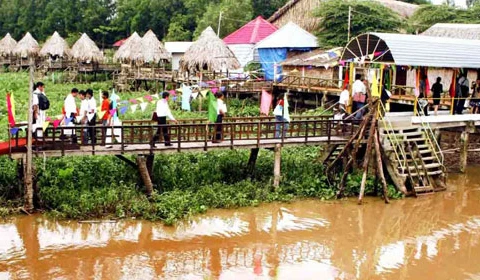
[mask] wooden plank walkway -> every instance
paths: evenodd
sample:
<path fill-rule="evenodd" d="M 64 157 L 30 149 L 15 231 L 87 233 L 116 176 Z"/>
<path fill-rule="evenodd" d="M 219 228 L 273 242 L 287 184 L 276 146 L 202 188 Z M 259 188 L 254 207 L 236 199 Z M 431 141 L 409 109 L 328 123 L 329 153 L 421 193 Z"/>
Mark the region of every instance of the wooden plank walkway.
<path fill-rule="evenodd" d="M 294 118 L 290 123 L 284 123 L 272 121 L 271 117 L 235 118 L 227 119 L 228 122 L 222 124 L 222 143 L 211 143 L 217 132 L 217 124 L 206 124 L 204 120 L 192 120 L 192 124 L 184 121 L 178 124 L 166 125 L 153 124 L 149 121 L 134 121 L 126 122 L 122 126 L 108 127 L 96 126 L 91 128 L 95 130 L 96 140 L 95 144 L 82 141 L 88 128 L 84 126 L 48 128 L 44 131 L 43 136 L 33 141 L 35 155 L 43 157 L 102 155 L 139 154 L 170 153 L 188 151 L 204 151 L 224 149 L 274 148 L 278 143 L 283 146 L 302 145 L 318 145 L 324 143 L 341 143 L 346 142 L 358 127 L 358 122 L 352 121 L 345 123 L 339 120 L 333 120 L 331 116 L 303 116 Z M 166 128 L 171 139 L 171 146 L 164 146 L 163 135 L 160 135 L 160 141 L 154 146 L 152 140 L 156 133 Z M 23 157 L 26 152 L 25 146 L 13 144 L 8 154 L 13 158 Z M 77 135 L 77 142 L 73 144 L 71 136 L 60 136 L 73 134 Z M 15 137 L 19 137 L 19 131 Z"/>

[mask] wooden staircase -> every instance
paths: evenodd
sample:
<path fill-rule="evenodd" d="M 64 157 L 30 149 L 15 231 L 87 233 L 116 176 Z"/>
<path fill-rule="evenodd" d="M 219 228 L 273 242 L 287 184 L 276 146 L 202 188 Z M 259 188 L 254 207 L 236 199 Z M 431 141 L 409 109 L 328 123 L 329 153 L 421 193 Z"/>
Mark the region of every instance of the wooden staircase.
<path fill-rule="evenodd" d="M 428 137 L 426 129 L 421 126 L 411 126 L 407 128 L 388 128 L 384 127 L 381 131 L 382 145 L 391 166 L 387 169 L 396 184 L 403 184 L 403 187 L 417 196 L 426 194 L 430 194 L 436 191 L 444 190 L 445 186 L 442 180 L 444 176 L 445 170 L 442 160 L 443 158 L 438 155 L 439 151 Z"/>

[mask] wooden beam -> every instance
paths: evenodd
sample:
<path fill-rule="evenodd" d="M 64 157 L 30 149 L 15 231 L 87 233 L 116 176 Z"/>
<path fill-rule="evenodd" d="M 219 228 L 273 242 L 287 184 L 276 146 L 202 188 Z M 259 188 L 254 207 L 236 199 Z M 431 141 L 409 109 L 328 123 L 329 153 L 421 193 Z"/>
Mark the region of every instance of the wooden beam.
<path fill-rule="evenodd" d="M 276 144 L 274 151 L 274 182 L 273 184 L 275 189 L 277 189 L 279 187 L 281 178 L 281 144 Z"/>
<path fill-rule="evenodd" d="M 259 152 L 259 148 L 252 148 L 250 154 L 246 170 L 247 176 L 248 178 L 253 179 L 254 177 L 254 173 L 255 167 Z"/>
<path fill-rule="evenodd" d="M 123 155 L 121 154 L 116 154 L 115 156 L 119 159 L 123 161 L 135 169 L 139 168 L 138 167 L 137 164 Z"/>

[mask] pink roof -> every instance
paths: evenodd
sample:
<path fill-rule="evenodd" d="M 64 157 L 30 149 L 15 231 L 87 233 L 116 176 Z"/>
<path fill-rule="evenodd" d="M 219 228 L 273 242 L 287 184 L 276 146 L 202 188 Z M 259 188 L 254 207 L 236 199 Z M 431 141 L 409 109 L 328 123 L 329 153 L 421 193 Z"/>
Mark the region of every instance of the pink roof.
<path fill-rule="evenodd" d="M 251 21 L 239 29 L 227 36 L 222 40 L 227 44 L 255 44 L 259 42 L 276 31 L 278 28 L 264 19 L 260 15 L 257 18 Z"/>
<path fill-rule="evenodd" d="M 124 38 L 124 39 L 119 40 L 114 43 L 113 45 L 114 47 L 118 47 L 122 46 L 127 39 L 128 38 Z"/>

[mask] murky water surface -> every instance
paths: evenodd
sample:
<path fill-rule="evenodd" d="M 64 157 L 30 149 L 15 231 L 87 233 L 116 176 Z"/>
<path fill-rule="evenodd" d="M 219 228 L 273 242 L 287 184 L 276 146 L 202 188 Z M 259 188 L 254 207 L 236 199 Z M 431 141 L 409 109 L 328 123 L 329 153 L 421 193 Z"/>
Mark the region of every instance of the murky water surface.
<path fill-rule="evenodd" d="M 38 216 L 14 218 L 0 223 L 0 279 L 480 279 L 480 167 L 470 168 L 468 175 L 449 175 L 450 191 L 419 198 L 409 198 L 386 205 L 379 199 L 368 199 L 365 205 L 359 206 L 353 201 L 333 202 L 305 201 L 289 204 L 272 204 L 254 208 L 213 211 L 173 227 L 165 227 L 158 223 L 127 221 L 94 223 L 62 222 L 45 219 Z"/>

